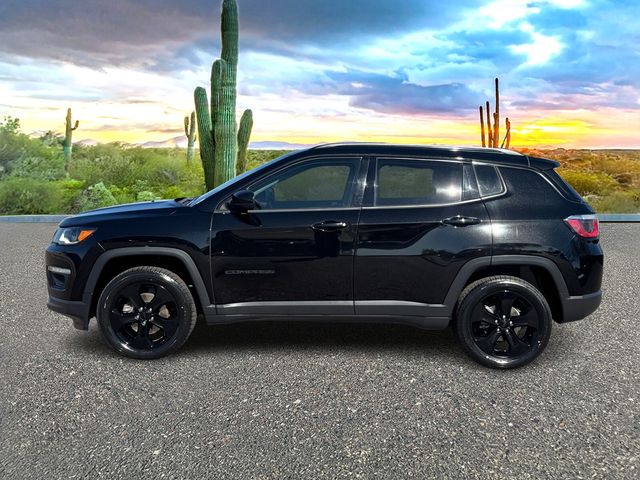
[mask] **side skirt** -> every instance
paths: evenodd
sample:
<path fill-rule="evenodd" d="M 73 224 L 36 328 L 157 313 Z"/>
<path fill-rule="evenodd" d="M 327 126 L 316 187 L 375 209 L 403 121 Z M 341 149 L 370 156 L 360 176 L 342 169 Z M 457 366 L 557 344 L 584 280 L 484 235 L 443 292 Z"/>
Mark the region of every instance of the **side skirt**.
<path fill-rule="evenodd" d="M 208 325 L 214 325 L 233 324 L 249 322 L 264 321 L 327 322 L 325 323 L 358 323 L 365 324 L 370 323 L 397 324 L 411 326 L 427 330 L 443 330 L 449 325 L 450 317 L 405 316 L 389 315 L 341 315 L 327 314 L 323 315 L 275 314 L 236 314 L 228 315 L 215 313 L 215 306 L 211 306 L 205 309 L 205 320 Z"/>

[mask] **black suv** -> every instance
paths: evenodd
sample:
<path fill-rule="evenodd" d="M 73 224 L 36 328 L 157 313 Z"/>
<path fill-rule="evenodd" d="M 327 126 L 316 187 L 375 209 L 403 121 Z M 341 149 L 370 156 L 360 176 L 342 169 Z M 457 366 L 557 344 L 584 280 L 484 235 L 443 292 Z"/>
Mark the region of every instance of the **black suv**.
<path fill-rule="evenodd" d="M 559 163 L 498 149 L 357 144 L 332 144 L 290 153 L 238 177 L 195 199 L 179 199 L 101 208 L 63 220 L 45 254 L 50 309 L 71 317 L 76 328 L 85 330 L 94 315 L 107 342 L 122 355 L 144 359 L 157 358 L 179 349 L 189 337 L 200 314 L 209 325 L 274 319 L 374 321 L 401 323 L 427 329 L 443 329 L 451 323 L 462 346 L 472 358 L 489 367 L 508 368 L 528 364 L 542 352 L 550 338 L 552 319 L 560 323 L 583 319 L 600 305 L 603 255 L 599 242 L 598 221 L 592 208 L 553 170 Z"/>

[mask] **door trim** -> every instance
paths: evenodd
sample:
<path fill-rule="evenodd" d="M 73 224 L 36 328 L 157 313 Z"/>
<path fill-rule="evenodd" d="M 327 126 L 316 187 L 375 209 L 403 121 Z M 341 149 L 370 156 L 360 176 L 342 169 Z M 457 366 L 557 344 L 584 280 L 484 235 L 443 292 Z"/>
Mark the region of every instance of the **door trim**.
<path fill-rule="evenodd" d="M 254 302 L 244 302 L 216 305 L 217 312 L 222 315 L 252 315 L 256 314 L 273 315 L 355 315 L 353 300 L 341 300 L 339 301 L 276 301 Z"/>
<path fill-rule="evenodd" d="M 445 304 L 429 304 L 417 302 L 394 300 L 355 300 L 355 310 L 357 315 L 392 315 L 400 316 L 445 317 L 450 315 L 450 311 Z"/>

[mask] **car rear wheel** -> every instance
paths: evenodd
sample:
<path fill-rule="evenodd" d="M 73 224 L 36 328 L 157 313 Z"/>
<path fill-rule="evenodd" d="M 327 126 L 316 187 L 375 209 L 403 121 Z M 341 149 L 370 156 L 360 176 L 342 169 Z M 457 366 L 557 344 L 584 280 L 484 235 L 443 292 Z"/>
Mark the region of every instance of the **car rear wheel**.
<path fill-rule="evenodd" d="M 185 343 L 195 326 L 197 313 L 194 300 L 185 282 L 176 274 L 163 268 L 148 266 L 134 267 L 119 274 L 108 283 L 100 295 L 96 313 L 100 329 L 107 343 L 120 354 L 128 357 L 140 359 L 155 359 L 174 352 Z"/>
<path fill-rule="evenodd" d="M 539 356 L 546 347 L 551 333 L 552 315 L 546 299 L 533 285 L 517 277 L 503 276 L 494 276 L 479 280 L 471 284 L 462 292 L 457 306 L 454 326 L 456 334 L 466 353 L 477 362 L 490 367 L 504 369 L 520 367 L 531 362 Z"/>

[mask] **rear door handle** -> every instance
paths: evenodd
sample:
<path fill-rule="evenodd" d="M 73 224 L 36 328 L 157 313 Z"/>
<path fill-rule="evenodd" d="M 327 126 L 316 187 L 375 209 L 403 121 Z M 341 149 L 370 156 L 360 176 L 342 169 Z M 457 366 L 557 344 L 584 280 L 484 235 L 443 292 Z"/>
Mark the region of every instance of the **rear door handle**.
<path fill-rule="evenodd" d="M 478 217 L 470 217 L 457 215 L 457 216 L 452 217 L 441 220 L 443 224 L 450 225 L 458 227 L 461 227 L 478 224 L 482 221 Z"/>
<path fill-rule="evenodd" d="M 325 221 L 317 223 L 312 225 L 312 228 L 315 230 L 327 232 L 340 230 L 345 229 L 349 227 L 349 223 L 341 221 L 335 221 L 329 220 L 331 221 Z"/>

